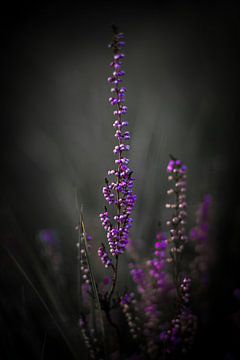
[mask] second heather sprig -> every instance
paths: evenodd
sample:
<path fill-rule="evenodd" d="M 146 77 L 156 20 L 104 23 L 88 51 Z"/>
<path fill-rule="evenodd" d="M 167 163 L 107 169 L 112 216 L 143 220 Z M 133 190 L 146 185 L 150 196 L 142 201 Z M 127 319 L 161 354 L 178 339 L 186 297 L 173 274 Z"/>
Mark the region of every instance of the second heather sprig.
<path fill-rule="evenodd" d="M 168 240 L 169 244 L 170 256 L 168 259 L 169 263 L 173 263 L 174 281 L 176 288 L 179 300 L 180 302 L 180 285 L 181 281 L 180 277 L 181 269 L 181 255 L 183 251 L 185 244 L 187 240 L 186 231 L 185 227 L 187 214 L 186 210 L 187 206 L 186 199 L 186 180 L 187 176 L 186 174 L 187 168 L 181 161 L 176 159 L 172 157 L 168 165 L 167 170 L 169 174 L 168 179 L 172 186 L 167 192 L 168 195 L 174 195 L 174 199 L 172 203 L 167 203 L 166 208 L 174 210 L 170 220 L 167 221 L 167 225 L 170 229 L 170 236 Z"/>

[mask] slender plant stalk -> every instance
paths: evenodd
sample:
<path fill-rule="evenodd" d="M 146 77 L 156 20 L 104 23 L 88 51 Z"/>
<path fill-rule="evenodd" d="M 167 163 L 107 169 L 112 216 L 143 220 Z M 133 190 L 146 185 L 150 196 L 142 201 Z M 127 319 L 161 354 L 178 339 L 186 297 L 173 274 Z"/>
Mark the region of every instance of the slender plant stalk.
<path fill-rule="evenodd" d="M 39 359 L 44 360 L 44 356 L 46 344 L 47 335 L 47 331 L 45 331 L 44 336 L 42 348 L 41 353 L 41 358 Z"/>
<path fill-rule="evenodd" d="M 82 209 L 80 212 L 80 218 L 81 234 L 83 241 L 83 246 L 85 251 L 87 264 L 89 271 L 92 288 L 94 300 L 95 300 L 95 304 L 98 312 L 99 318 L 99 324 L 102 340 L 104 353 L 106 360 L 108 357 L 108 355 L 106 347 L 106 341 L 104 323 L 102 315 L 102 310 L 97 288 L 96 283 L 92 269 L 90 262 L 87 243 L 86 234 L 85 224 L 84 223 Z"/>
<path fill-rule="evenodd" d="M 114 293 L 117 283 L 118 268 L 119 258 L 120 257 L 116 256 L 116 260 L 114 269 L 113 270 L 112 282 L 112 286 L 109 294 L 109 302 L 111 302 L 111 299 Z"/>
<path fill-rule="evenodd" d="M 29 277 L 15 257 L 7 247 L 2 245 L 2 246 L 18 269 L 35 293 L 45 309 L 51 318 L 62 337 L 67 346 L 75 359 L 79 360 L 79 358 L 72 346 L 58 322 L 48 306 L 39 292 Z"/>

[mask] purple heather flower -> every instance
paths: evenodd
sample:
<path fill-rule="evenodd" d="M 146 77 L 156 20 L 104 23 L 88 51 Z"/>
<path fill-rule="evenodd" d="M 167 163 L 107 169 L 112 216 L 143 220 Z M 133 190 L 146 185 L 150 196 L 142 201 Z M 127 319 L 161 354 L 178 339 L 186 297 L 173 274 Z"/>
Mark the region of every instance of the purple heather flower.
<path fill-rule="evenodd" d="M 166 253 L 168 245 L 167 239 L 165 233 L 161 232 L 159 232 L 156 237 L 155 248 L 154 257 L 153 259 L 148 261 L 147 263 L 149 267 L 149 274 L 152 279 L 153 279 L 155 284 L 156 284 L 158 291 L 163 291 L 165 287 L 167 281 L 166 280 L 166 274 L 165 270 L 166 266 Z"/>
<path fill-rule="evenodd" d="M 131 263 L 129 264 L 130 274 L 134 282 L 137 286 L 137 288 L 138 292 L 142 295 L 145 293 L 147 285 L 146 280 L 145 272 L 144 271 L 140 266 L 140 265 L 135 264 Z"/>
<path fill-rule="evenodd" d="M 114 175 L 116 180 L 110 183 L 106 180 L 106 184 L 103 188 L 103 194 L 109 205 L 115 205 L 117 212 L 116 216 L 110 221 L 107 211 L 99 216 L 103 226 L 106 231 L 111 255 L 116 256 L 123 253 L 128 243 L 129 233 L 132 223 L 131 215 L 136 199 L 132 189 L 134 179 L 131 170 L 127 166 L 130 160 L 124 156 L 124 152 L 129 151 L 130 146 L 124 142 L 130 139 L 130 135 L 129 131 L 123 131 L 123 127 L 128 126 L 128 122 L 122 118 L 127 112 L 127 106 L 124 105 L 126 89 L 124 86 L 118 86 L 125 74 L 121 67 L 124 56 L 120 49 L 126 44 L 122 40 L 124 35 L 121 33 L 115 33 L 111 44 L 110 45 L 114 52 L 113 60 L 110 64 L 110 67 L 113 68 L 113 73 L 108 79 L 109 83 L 113 84 L 111 92 L 115 95 L 109 98 L 110 105 L 115 106 L 115 109 L 113 113 L 116 118 L 112 126 L 116 129 L 115 136 L 117 138 L 118 142 L 113 151 L 117 158 L 115 162 L 117 168 L 113 170 L 108 171 L 108 175 Z"/>
<path fill-rule="evenodd" d="M 109 230 L 111 228 L 111 224 L 109 218 L 108 213 L 106 210 L 105 212 L 100 214 L 100 218 L 102 225 L 105 230 Z"/>
<path fill-rule="evenodd" d="M 120 301 L 121 305 L 129 304 L 131 300 L 130 294 L 129 293 L 125 293 L 121 298 L 121 299 Z"/>
<path fill-rule="evenodd" d="M 112 265 L 112 261 L 109 256 L 104 246 L 102 245 L 98 250 L 98 255 L 101 259 L 102 262 L 106 268 L 107 268 Z"/>
<path fill-rule="evenodd" d="M 114 60 L 117 61 L 124 58 L 126 56 L 122 53 L 118 53 L 114 55 Z M 118 48 L 117 51 L 119 50 Z"/>
<path fill-rule="evenodd" d="M 167 170 L 169 173 L 173 173 L 178 174 L 176 173 L 183 174 L 185 173 L 187 169 L 186 165 L 185 164 L 184 166 L 180 160 L 175 160 L 171 159 L 169 162 L 168 167 L 167 165 Z"/>

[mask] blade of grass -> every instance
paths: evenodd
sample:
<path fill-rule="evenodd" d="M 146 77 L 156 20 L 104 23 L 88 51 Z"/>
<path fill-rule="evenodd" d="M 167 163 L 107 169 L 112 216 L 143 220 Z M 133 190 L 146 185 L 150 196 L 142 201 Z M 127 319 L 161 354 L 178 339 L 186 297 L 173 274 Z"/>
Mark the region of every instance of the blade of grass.
<path fill-rule="evenodd" d="M 78 237 L 76 245 L 77 247 L 77 294 L 78 310 L 78 314 L 80 317 L 82 310 L 83 306 L 82 291 L 81 270 L 81 230 L 79 224 L 76 228 L 78 231 Z M 78 201 L 77 187 L 75 190 L 75 204 L 77 212 L 77 217 L 79 217 L 80 211 Z"/>
<path fill-rule="evenodd" d="M 79 358 L 75 352 L 72 346 L 64 333 L 64 332 L 47 304 L 27 274 L 23 268 L 12 253 L 11 252 L 6 246 L 2 245 L 2 246 L 6 252 L 17 268 L 23 276 L 34 292 L 35 293 L 45 309 L 54 323 L 59 332 L 74 358 L 77 360 L 79 360 Z"/>
<path fill-rule="evenodd" d="M 41 358 L 39 359 L 44 360 L 44 356 L 46 344 L 47 335 L 47 331 L 45 331 L 44 336 L 42 348 L 41 353 Z"/>
<path fill-rule="evenodd" d="M 88 266 L 90 276 L 90 280 L 95 303 L 99 317 L 100 332 L 101 334 L 105 356 L 106 360 L 108 358 L 108 354 L 106 350 L 106 342 L 104 325 L 101 307 L 99 296 L 95 279 L 92 269 L 88 250 L 88 246 L 86 236 L 86 232 L 85 225 L 83 219 L 83 213 L 81 208 L 80 213 L 80 223 L 82 232 L 81 236 L 82 236 L 84 250 L 85 250 L 87 266 Z"/>

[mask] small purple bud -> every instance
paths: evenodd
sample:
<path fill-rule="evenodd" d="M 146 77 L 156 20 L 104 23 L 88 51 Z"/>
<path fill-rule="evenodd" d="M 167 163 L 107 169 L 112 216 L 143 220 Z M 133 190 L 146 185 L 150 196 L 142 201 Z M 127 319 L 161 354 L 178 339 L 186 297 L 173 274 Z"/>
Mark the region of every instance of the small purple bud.
<path fill-rule="evenodd" d="M 114 56 L 114 60 L 118 60 L 123 58 L 126 56 L 122 53 L 120 53 L 115 55 Z"/>

